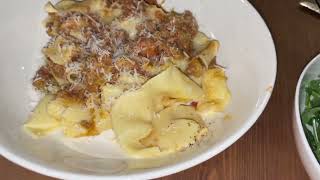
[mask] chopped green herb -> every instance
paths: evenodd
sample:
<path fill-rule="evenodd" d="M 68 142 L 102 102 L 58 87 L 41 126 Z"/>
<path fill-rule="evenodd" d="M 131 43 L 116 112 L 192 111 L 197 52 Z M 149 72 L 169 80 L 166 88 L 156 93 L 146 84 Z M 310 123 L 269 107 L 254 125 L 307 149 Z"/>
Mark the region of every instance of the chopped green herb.
<path fill-rule="evenodd" d="M 318 161 L 320 161 L 320 79 L 316 79 L 318 80 L 313 80 L 308 83 L 305 87 L 306 95 L 305 107 L 304 111 L 301 116 L 304 130 L 309 143 Z"/>

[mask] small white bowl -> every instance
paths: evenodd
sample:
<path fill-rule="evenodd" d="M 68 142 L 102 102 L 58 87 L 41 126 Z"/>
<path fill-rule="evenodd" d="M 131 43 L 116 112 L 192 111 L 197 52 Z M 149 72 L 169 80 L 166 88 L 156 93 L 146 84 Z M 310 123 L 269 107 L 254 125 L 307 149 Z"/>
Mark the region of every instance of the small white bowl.
<path fill-rule="evenodd" d="M 201 30 L 220 41 L 221 46 L 218 57 L 218 63 L 227 68 L 228 83 L 232 93 L 232 102 L 228 111 L 233 119 L 224 120 L 222 132 L 214 131 L 216 137 L 209 140 L 202 145 L 187 153 L 176 155 L 170 162 L 159 167 L 144 169 L 129 169 L 125 167 L 126 162 L 116 158 L 98 159 L 77 153 L 64 146 L 50 141 L 41 140 L 34 140 L 25 135 L 21 130 L 22 124 L 26 121 L 31 109 L 29 105 L 32 100 L 31 79 L 42 60 L 40 52 L 41 48 L 47 40 L 41 22 L 44 18 L 45 14 L 42 9 L 47 0 L 11 0 L 1 2 L 0 19 L 1 23 L 0 34 L 0 56 L 1 60 L 0 73 L 0 118 L 0 154 L 10 160 L 24 167 L 42 174 L 62 179 L 149 179 L 164 176 L 184 170 L 205 161 L 223 151 L 241 137 L 255 123 L 267 104 L 273 88 L 276 76 L 276 53 L 271 35 L 264 21 L 247 0 L 165 0 L 165 7 L 169 9 L 174 8 L 179 11 L 189 9 L 195 14 Z"/>
<path fill-rule="evenodd" d="M 297 148 L 302 162 L 307 172 L 311 179 L 316 180 L 320 178 L 320 165 L 313 153 L 305 135 L 302 124 L 300 115 L 303 109 L 305 96 L 304 94 L 303 83 L 310 80 L 317 78 L 320 73 L 320 55 L 316 56 L 304 69 L 300 77 L 296 88 L 294 105 L 293 118 L 293 123 L 294 135 Z"/>

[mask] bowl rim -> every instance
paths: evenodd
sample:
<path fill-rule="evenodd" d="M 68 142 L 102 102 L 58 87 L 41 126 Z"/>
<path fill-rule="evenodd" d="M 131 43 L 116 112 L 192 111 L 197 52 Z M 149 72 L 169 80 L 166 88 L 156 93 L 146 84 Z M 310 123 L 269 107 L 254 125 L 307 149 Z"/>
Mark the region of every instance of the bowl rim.
<path fill-rule="evenodd" d="M 302 124 L 299 99 L 301 91 L 300 90 L 303 79 L 305 77 L 306 73 L 313 64 L 318 60 L 320 60 L 320 54 L 319 54 L 313 58 L 304 68 L 300 76 L 296 87 L 294 105 L 295 118 L 294 118 L 297 124 L 297 127 L 298 133 L 301 138 L 303 146 L 303 149 L 305 149 L 307 153 L 307 155 L 315 166 L 318 170 L 320 173 L 320 165 L 313 152 L 306 137 L 305 133 L 303 129 Z M 298 146 L 297 142 L 296 145 L 297 146 Z M 300 158 L 302 158 L 301 155 Z"/>
<path fill-rule="evenodd" d="M 25 168 L 44 175 L 61 179 L 94 179 L 101 180 L 106 178 L 111 179 L 119 180 L 126 179 L 150 179 L 162 177 L 166 176 L 188 169 L 201 163 L 215 156 L 223 151 L 229 147 L 234 143 L 248 131 L 258 119 L 259 117 L 265 109 L 269 101 L 273 91 L 275 85 L 277 74 L 277 55 L 275 46 L 273 38 L 269 29 L 266 23 L 262 17 L 250 2 L 246 0 L 243 0 L 242 3 L 244 3 L 249 9 L 255 15 L 267 32 L 267 35 L 270 40 L 271 51 L 273 58 L 268 60 L 274 61 L 273 67 L 269 67 L 274 73 L 270 79 L 270 89 L 266 89 L 266 94 L 262 96 L 263 98 L 257 106 L 255 111 L 254 111 L 243 125 L 223 142 L 220 142 L 216 144 L 215 148 L 209 148 L 204 152 L 193 158 L 185 161 L 163 167 L 155 168 L 147 172 L 139 172 L 134 174 L 114 175 L 91 175 L 71 172 L 63 170 L 57 170 L 52 168 L 48 168 L 41 165 L 35 162 L 27 160 L 22 157 L 11 152 L 0 144 L 0 154 L 7 159 Z"/>

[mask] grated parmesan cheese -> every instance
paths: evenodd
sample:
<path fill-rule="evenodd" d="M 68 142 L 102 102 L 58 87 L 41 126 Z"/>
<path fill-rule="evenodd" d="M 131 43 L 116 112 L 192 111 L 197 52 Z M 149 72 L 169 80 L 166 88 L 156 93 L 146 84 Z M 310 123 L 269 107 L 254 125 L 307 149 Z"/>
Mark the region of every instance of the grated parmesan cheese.
<path fill-rule="evenodd" d="M 124 88 L 124 92 L 132 91 L 140 88 L 147 80 L 161 72 L 170 64 L 175 64 L 183 69 L 182 65 L 188 64 L 189 56 L 188 50 L 180 36 L 175 35 L 182 33 L 182 36 L 188 37 L 192 45 L 192 36 L 188 34 L 189 29 L 184 33 L 183 28 L 187 27 L 196 27 L 194 19 L 189 17 L 185 18 L 185 14 L 167 13 L 162 9 L 157 6 L 148 4 L 142 0 L 116 1 L 95 1 L 85 0 L 77 5 L 82 7 L 79 9 L 72 7 L 72 11 L 57 9 L 57 12 L 53 12 L 49 14 L 50 21 L 45 22 L 46 27 L 50 33 L 51 38 L 46 47 L 51 47 L 59 38 L 63 38 L 63 42 L 56 45 L 55 50 L 60 59 L 65 59 L 65 52 L 72 50 L 72 57 L 70 54 L 69 61 L 58 63 L 64 67 L 63 78 L 67 83 L 58 83 L 60 86 L 54 85 L 55 81 L 47 82 L 46 89 L 51 92 L 62 90 L 72 93 L 77 92 L 82 92 L 83 96 L 88 100 L 87 105 L 88 107 L 99 106 L 98 101 L 93 101 L 88 99 L 96 98 L 99 99 L 101 95 L 101 88 L 108 83 Z M 175 54 L 185 54 L 184 58 L 178 58 L 177 62 L 171 60 Z M 36 76 L 33 81 L 41 80 L 44 78 Z M 117 97 L 112 97 L 109 106 Z M 140 43 L 145 44 L 140 46 Z"/>

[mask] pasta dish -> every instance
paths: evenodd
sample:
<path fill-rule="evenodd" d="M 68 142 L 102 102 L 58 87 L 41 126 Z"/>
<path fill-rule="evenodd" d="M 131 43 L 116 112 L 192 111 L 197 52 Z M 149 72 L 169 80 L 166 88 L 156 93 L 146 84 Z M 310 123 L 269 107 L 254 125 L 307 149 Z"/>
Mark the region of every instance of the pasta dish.
<path fill-rule="evenodd" d="M 42 50 L 44 62 L 35 75 L 32 82 L 35 89 L 45 95 L 31 114 L 29 119 L 23 127 L 35 137 L 45 136 L 57 130 L 62 130 L 65 137 L 75 138 L 98 135 L 105 131 L 111 130 L 115 133 L 117 141 L 123 150 L 132 157 L 141 158 L 157 157 L 181 151 L 202 140 L 208 133 L 208 129 L 202 115 L 206 112 L 223 112 L 228 104 L 231 98 L 224 69 L 216 64 L 216 56 L 218 52 L 219 44 L 218 40 L 211 39 L 198 30 L 198 23 L 190 11 L 179 13 L 165 10 L 154 0 L 63 0 L 55 4 L 49 2 L 44 6 L 48 16 L 43 22 L 50 40 Z"/>

